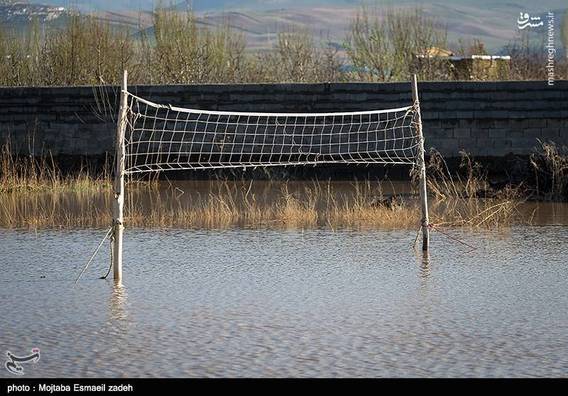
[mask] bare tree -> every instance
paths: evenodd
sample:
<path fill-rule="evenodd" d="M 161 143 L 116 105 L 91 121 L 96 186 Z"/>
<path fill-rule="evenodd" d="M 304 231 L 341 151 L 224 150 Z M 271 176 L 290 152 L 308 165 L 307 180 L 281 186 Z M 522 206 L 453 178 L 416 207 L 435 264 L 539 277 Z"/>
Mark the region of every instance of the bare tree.
<path fill-rule="evenodd" d="M 240 79 L 244 60 L 245 41 L 243 36 L 234 32 L 226 25 L 214 30 L 210 30 L 198 27 L 197 20 L 191 11 L 181 13 L 163 9 L 155 11 L 154 26 L 155 46 L 147 46 L 149 54 L 152 58 L 151 64 L 153 79 L 159 83 L 169 82 L 182 83 L 211 82 L 221 82 L 234 81 Z"/>
<path fill-rule="evenodd" d="M 262 63 L 265 73 L 258 77 L 263 81 L 286 82 L 318 82 L 337 81 L 341 79 L 341 63 L 337 55 L 337 50 L 329 45 L 317 45 L 311 33 L 306 30 L 291 30 L 278 33 L 277 40 L 274 50 L 258 57 L 258 62 Z"/>
<path fill-rule="evenodd" d="M 446 69 L 449 65 L 442 59 L 429 56 L 429 51 L 436 47 L 445 47 L 447 34 L 445 29 L 434 19 L 427 16 L 421 8 L 409 9 L 390 9 L 384 12 L 377 9 L 371 10 L 364 6 L 357 14 L 351 24 L 346 44 L 348 54 L 355 68 L 354 74 L 358 79 L 373 81 L 390 81 L 408 79 L 411 73 L 416 72 L 423 78 L 431 79 L 447 75 Z M 423 55 L 420 62 L 415 61 L 419 55 Z"/>

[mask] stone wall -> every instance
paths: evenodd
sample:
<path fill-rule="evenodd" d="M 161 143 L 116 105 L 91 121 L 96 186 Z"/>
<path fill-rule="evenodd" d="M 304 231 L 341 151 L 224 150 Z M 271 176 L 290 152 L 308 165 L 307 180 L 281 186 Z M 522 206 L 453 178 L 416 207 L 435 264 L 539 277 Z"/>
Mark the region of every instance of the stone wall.
<path fill-rule="evenodd" d="M 554 141 L 568 146 L 568 81 L 557 81 L 554 86 L 548 86 L 545 81 L 512 82 L 431 82 L 419 83 L 423 122 L 427 149 L 434 147 L 446 157 L 456 157 L 462 149 L 477 157 L 489 156 L 498 157 L 510 154 L 527 155 L 540 141 Z M 118 87 L 101 87 L 62 87 L 0 88 L 0 142 L 10 140 L 14 151 L 21 154 L 43 154 L 97 157 L 113 152 Z M 284 84 L 133 86 L 129 88 L 131 92 L 159 103 L 213 110 L 224 110 L 286 112 L 317 112 L 370 110 L 405 106 L 411 103 L 410 83 L 371 84 L 367 83 L 335 83 L 331 84 Z"/>

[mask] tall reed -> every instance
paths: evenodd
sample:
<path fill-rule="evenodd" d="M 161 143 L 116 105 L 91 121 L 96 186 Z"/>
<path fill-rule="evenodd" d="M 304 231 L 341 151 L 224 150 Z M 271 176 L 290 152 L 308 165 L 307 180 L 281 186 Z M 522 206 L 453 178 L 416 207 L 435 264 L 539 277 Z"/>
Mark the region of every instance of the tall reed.
<path fill-rule="evenodd" d="M 541 142 L 539 148 L 531 156 L 531 162 L 534 172 L 535 181 L 534 181 L 536 197 L 542 200 L 547 200 L 564 201 L 568 200 L 568 147 L 564 146 L 559 146 L 552 142 Z"/>
<path fill-rule="evenodd" d="M 111 186 L 111 179 L 109 171 L 109 164 L 104 165 L 102 171 L 96 174 L 91 173 L 88 167 L 81 167 L 78 171 L 67 174 L 63 174 L 51 156 L 34 157 L 30 156 L 19 156 L 13 153 L 9 142 L 0 147 L 0 193 L 16 191 L 40 191 L 44 192 L 65 191 L 91 191 L 108 190 Z"/>
<path fill-rule="evenodd" d="M 428 189 L 436 198 L 432 204 L 432 210 L 431 223 L 442 225 L 484 227 L 498 227 L 504 225 L 508 225 L 514 220 L 514 216 L 522 217 L 518 211 L 518 206 L 525 200 L 520 186 L 509 185 L 499 191 L 494 191 L 490 188 L 485 170 L 465 152 L 461 152 L 460 172 L 452 173 L 443 157 L 434 149 L 430 154 L 430 160 L 427 167 L 428 183 Z"/>

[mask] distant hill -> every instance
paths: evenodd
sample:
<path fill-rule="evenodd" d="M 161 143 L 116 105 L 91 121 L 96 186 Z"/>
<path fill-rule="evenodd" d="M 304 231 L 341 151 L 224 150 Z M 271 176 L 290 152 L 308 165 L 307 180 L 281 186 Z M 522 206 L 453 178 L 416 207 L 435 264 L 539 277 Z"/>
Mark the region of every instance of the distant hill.
<path fill-rule="evenodd" d="M 361 4 L 361 0 L 201 0 L 173 1 L 163 0 L 159 1 L 153 0 L 43 0 L 47 4 L 68 7 L 72 4 L 83 10 L 114 11 L 125 11 L 152 10 L 156 4 L 168 5 L 179 3 L 178 6 L 183 7 L 192 6 L 195 11 L 200 12 L 247 11 L 263 11 L 281 9 L 323 7 L 356 7 Z M 475 10 L 496 12 L 497 16 L 503 18 L 511 15 L 516 18 L 520 11 L 533 12 L 544 12 L 550 9 L 564 9 L 568 7 L 566 0 L 542 0 L 536 2 L 532 0 L 436 0 L 427 2 L 422 0 L 364 0 L 367 5 L 390 6 L 421 5 L 427 8 L 431 6 L 440 6 L 451 9 L 465 7 Z M 506 14 L 500 13 L 506 10 Z M 514 10 L 513 14 L 508 13 Z"/>
<path fill-rule="evenodd" d="M 310 0 L 301 2 L 290 0 L 246 0 L 242 1 L 226 0 L 195 0 L 193 5 L 200 20 L 207 25 L 218 25 L 226 23 L 245 34 L 250 47 L 262 49 L 270 47 L 277 32 L 291 28 L 306 28 L 323 40 L 338 44 L 343 43 L 351 21 L 360 8 L 360 2 L 349 0 L 334 0 L 330 1 Z M 399 0 L 395 2 L 380 0 L 374 2 L 366 0 L 367 4 L 386 7 L 390 4 L 394 4 L 398 7 L 422 7 L 426 14 L 436 19 L 447 28 L 449 43 L 455 43 L 460 39 L 469 40 L 476 38 L 484 42 L 490 52 L 497 53 L 512 40 L 520 34 L 516 22 L 520 12 L 529 12 L 533 16 L 544 16 L 548 10 L 556 12 L 558 25 L 568 7 L 568 0 L 544 0 L 537 2 L 522 0 L 501 1 L 481 0 L 440 0 L 429 3 L 413 0 Z M 178 4 L 175 8 L 179 10 L 187 9 L 187 2 Z M 560 44 L 560 25 L 556 41 Z"/>
<path fill-rule="evenodd" d="M 67 11 L 64 7 L 51 5 L 37 4 L 22 1 L 6 0 L 0 0 L 0 26 L 6 29 L 14 31 L 23 31 L 32 21 L 36 21 L 42 25 L 49 25 L 53 26 L 63 23 L 67 16 Z"/>
<path fill-rule="evenodd" d="M 322 6 L 356 6 L 361 2 L 358 0 L 189 0 L 185 1 L 173 0 L 59 0 L 47 0 L 43 2 L 52 5 L 67 7 L 73 6 L 83 11 L 150 11 L 158 4 L 165 6 L 174 6 L 182 8 L 192 7 L 196 12 L 229 11 L 237 11 L 248 10 L 263 11 L 271 9 Z M 412 2 L 412 0 L 399 0 L 403 2 Z M 380 1 L 382 4 L 386 1 Z"/>
<path fill-rule="evenodd" d="M 170 5 L 173 9 L 182 10 L 193 8 L 203 26 L 212 26 L 228 24 L 245 35 L 250 49 L 263 49 L 271 47 L 277 32 L 294 28 L 308 29 L 323 41 L 334 43 L 339 46 L 344 41 L 351 20 L 359 9 L 361 1 L 355 0 L 193 0 Z M 380 7 L 395 5 L 399 7 L 422 7 L 426 13 L 447 27 L 449 42 L 456 42 L 459 38 L 466 39 L 478 38 L 484 42 L 489 51 L 497 53 L 520 33 L 516 22 L 520 12 L 529 12 L 532 16 L 543 15 L 550 10 L 556 13 L 559 26 L 563 13 L 568 9 L 568 0 L 542 0 L 538 2 L 526 0 L 508 0 L 502 1 L 480 0 L 439 0 L 427 3 L 420 0 L 366 0 L 367 4 Z M 148 0 L 39 0 L 51 6 L 67 6 L 72 3 L 85 12 L 95 12 L 99 17 L 115 23 L 125 24 L 142 29 L 152 29 L 152 9 L 156 1 Z M 11 23 L 2 16 L 2 24 Z M 560 25 L 557 39 L 560 44 Z M 8 0 L 0 0 L 0 4 L 8 3 Z M 166 0 L 160 4 L 169 4 Z M 20 0 L 19 4 L 26 4 Z"/>

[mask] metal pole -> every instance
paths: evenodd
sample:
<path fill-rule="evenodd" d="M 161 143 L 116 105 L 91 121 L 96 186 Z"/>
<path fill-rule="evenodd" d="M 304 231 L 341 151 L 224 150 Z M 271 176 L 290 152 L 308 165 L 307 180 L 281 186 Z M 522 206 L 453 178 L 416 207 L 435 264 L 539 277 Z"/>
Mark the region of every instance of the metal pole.
<path fill-rule="evenodd" d="M 418 151 L 418 164 L 420 175 L 420 184 L 419 188 L 420 190 L 421 210 L 422 214 L 421 225 L 423 239 L 422 250 L 427 252 L 429 248 L 429 218 L 428 214 L 427 191 L 426 169 L 425 160 L 424 140 L 422 128 L 421 116 L 419 99 L 418 94 L 417 77 L 414 73 L 412 84 L 412 93 L 416 114 L 416 127 L 419 140 Z"/>
<path fill-rule="evenodd" d="M 115 145 L 116 147 L 115 159 L 116 163 L 114 183 L 113 220 L 113 252 L 112 259 L 113 273 L 115 281 L 120 283 L 122 279 L 122 252 L 123 230 L 124 185 L 125 152 L 124 137 L 126 125 L 127 101 L 127 71 L 125 70 L 123 74 L 123 78 L 121 86 L 119 115 L 117 124 L 116 141 Z"/>

